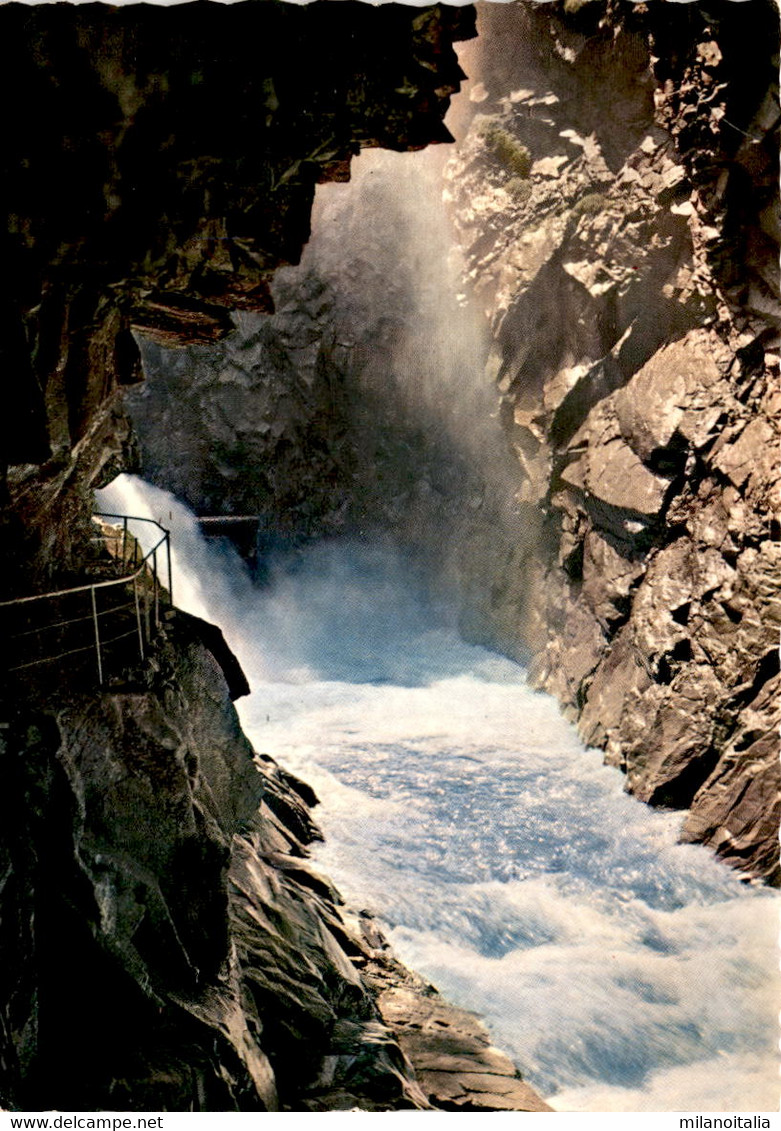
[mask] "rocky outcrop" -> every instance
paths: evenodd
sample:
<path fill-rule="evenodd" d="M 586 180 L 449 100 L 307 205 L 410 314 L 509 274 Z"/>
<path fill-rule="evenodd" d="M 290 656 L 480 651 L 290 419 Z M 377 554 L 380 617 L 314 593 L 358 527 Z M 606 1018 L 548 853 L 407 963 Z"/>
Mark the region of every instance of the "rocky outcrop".
<path fill-rule="evenodd" d="M 0 1095 L 4 1108 L 95 1110 L 385 1110 L 447 1108 L 451 1096 L 465 1109 L 545 1109 L 506 1059 L 491 1051 L 483 1029 L 397 965 L 372 920 L 347 912 L 331 884 L 311 869 L 306 845 L 319 836 L 309 813 L 313 791 L 248 746 L 230 701 L 223 665 L 203 643 L 202 626 L 191 617 L 170 614 L 149 666 L 125 672 L 96 696 L 82 672 L 53 692 L 50 685 L 26 681 L 26 699 L 16 694 L 2 704 L 3 839 L 0 914 L 3 961 Z M 447 1043 L 450 1053 L 446 1090 L 427 1075 Z"/>
<path fill-rule="evenodd" d="M 615 5 L 595 0 L 586 4 L 486 6 L 481 9 L 481 37 L 466 55 L 474 114 L 467 136 L 449 169 L 449 194 L 467 258 L 467 276 L 494 327 L 493 359 L 507 435 L 525 476 L 520 500 L 545 511 L 548 550 L 522 581 L 535 615 L 519 622 L 520 601 L 513 590 L 492 604 L 494 631 L 505 637 L 514 625 L 534 652 L 533 679 L 562 699 L 587 742 L 604 748 L 607 760 L 625 770 L 629 790 L 650 803 L 689 810 L 683 837 L 707 842 L 746 873 L 778 882 L 777 646 L 781 615 L 778 445 L 781 432 L 778 403 L 777 10 L 759 0 L 739 9 L 732 5 Z"/>
<path fill-rule="evenodd" d="M 379 935 L 350 920 L 333 888 L 307 862 L 307 844 L 318 835 L 310 815 L 313 792 L 249 746 L 230 702 L 247 683 L 216 628 L 170 610 L 143 664 L 119 650 L 99 688 L 88 649 L 21 673 L 8 641 L 0 661 L 0 764 L 3 816 L 0 843 L 0 1104 L 9 1109 L 218 1110 L 425 1109 L 438 1106 L 415 1079 L 415 1058 L 426 1054 L 426 1040 L 407 1057 L 378 1003 L 380 990 L 415 981 L 392 961 Z M 0 13 L 4 49 L 3 92 L 9 112 L 3 125 L 4 286 L 0 295 L 1 342 L 8 395 L 3 416 L 0 579 L 3 599 L 94 579 L 100 556 L 91 519 L 91 490 L 134 464 L 134 449 L 120 394 L 142 376 L 134 332 L 168 344 L 215 341 L 233 327 L 230 310 L 270 310 L 269 280 L 278 265 L 296 261 L 308 232 L 315 181 L 347 177 L 350 158 L 362 145 L 412 149 L 449 138 L 441 117 L 461 77 L 451 40 L 472 34 L 470 10 L 263 3 L 178 9 L 5 5 Z M 487 1039 L 477 1023 L 462 1020 L 460 1103 L 469 1105 L 486 1066 Z M 539 1105 L 504 1061 L 496 1072 L 495 1107 Z M 428 1017 L 437 994 L 416 982 L 407 1003 Z"/>
<path fill-rule="evenodd" d="M 551 1110 L 523 1080 L 507 1057 L 489 1044 L 487 1035 L 474 1015 L 450 1005 L 416 976 L 385 957 L 382 966 L 372 965 L 367 972 L 372 984 L 379 992 L 378 1003 L 384 1019 L 396 1032 L 401 1048 L 415 1066 L 417 1078 L 423 1091 L 436 1109 L 450 1111 L 544 1111 Z"/>

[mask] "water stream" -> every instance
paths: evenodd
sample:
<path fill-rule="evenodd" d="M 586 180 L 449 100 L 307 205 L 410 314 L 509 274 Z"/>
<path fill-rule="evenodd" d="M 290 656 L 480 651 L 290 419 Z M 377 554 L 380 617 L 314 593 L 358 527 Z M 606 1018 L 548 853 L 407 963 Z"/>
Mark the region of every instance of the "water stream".
<path fill-rule="evenodd" d="M 528 1078 L 557 1108 L 572 1110 L 774 1110 L 777 1105 L 776 1027 L 778 898 L 773 893 L 746 885 L 702 847 L 675 844 L 681 815 L 652 811 L 623 794 L 621 774 L 602 766 L 600 753 L 584 749 L 550 698 L 530 690 L 520 666 L 459 639 L 444 610 L 430 606 L 409 562 L 385 541 L 324 543 L 273 563 L 267 586 L 255 588 L 231 550 L 203 541 L 189 513 L 165 493 L 124 475 L 99 496 L 100 509 L 155 517 L 174 530 L 176 603 L 220 624 L 248 674 L 254 693 L 237 705 L 252 742 L 314 785 L 322 802 L 316 813 L 327 839 L 315 856 L 351 903 L 378 913 L 399 956 L 457 1002 L 482 1014 L 497 1042 L 514 1056 Z"/>

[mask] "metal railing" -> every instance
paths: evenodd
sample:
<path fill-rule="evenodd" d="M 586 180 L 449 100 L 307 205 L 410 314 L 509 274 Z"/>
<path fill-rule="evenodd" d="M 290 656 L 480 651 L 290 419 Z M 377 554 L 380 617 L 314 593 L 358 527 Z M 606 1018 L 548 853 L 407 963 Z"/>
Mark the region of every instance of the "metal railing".
<path fill-rule="evenodd" d="M 154 519 L 98 512 L 94 518 L 121 520 L 121 548 L 116 558 L 123 575 L 104 580 L 96 580 L 77 586 L 0 602 L 0 614 L 17 613 L 26 618 L 24 630 L 9 633 L 9 640 L 20 642 L 19 652 L 23 652 L 26 644 L 39 645 L 46 633 L 56 633 L 60 650 L 48 655 L 39 655 L 6 668 L 8 672 L 18 672 L 92 651 L 95 656 L 99 685 L 105 684 L 107 651 L 121 641 L 136 637 L 139 658 L 143 662 L 160 625 L 162 601 L 173 606 L 170 532 Z M 147 552 L 141 555 L 139 544 L 127 527 L 132 521 L 152 524 L 163 533 Z M 120 617 L 131 622 L 132 627 L 112 636 L 101 630 L 101 621 Z M 132 587 L 132 600 L 99 609 L 99 597 L 128 590 Z M 157 557 L 165 545 L 168 591 L 161 584 Z M 77 616 L 63 616 L 61 609 L 70 602 L 82 603 L 82 596 L 86 603 Z M 69 635 L 76 633 L 77 647 L 62 647 Z M 83 644 L 83 630 L 91 623 L 90 642 Z M 105 530 L 98 538 L 109 548 L 110 537 Z M 110 526 L 107 530 L 116 530 L 120 542 L 119 527 Z"/>

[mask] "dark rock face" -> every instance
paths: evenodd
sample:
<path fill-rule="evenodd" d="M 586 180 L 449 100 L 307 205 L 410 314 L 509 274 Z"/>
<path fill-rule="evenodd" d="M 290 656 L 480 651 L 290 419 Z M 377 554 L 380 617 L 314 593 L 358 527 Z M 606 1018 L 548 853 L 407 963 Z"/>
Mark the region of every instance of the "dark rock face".
<path fill-rule="evenodd" d="M 493 615 L 499 636 L 513 623 L 535 651 L 534 679 L 561 699 L 589 741 L 626 772 L 628 789 L 650 803 L 690 809 L 683 836 L 711 843 L 723 857 L 750 873 L 778 883 L 778 698 L 774 696 L 779 620 L 779 342 L 777 190 L 777 12 L 769 4 L 611 6 L 595 0 L 582 6 L 485 6 L 480 40 L 464 65 L 481 85 L 472 89 L 477 115 L 449 173 L 450 191 L 471 278 L 494 328 L 494 360 L 507 434 L 526 476 L 521 495 L 546 513 L 549 552 L 526 576 L 538 615 L 518 626 L 518 601 L 494 601 Z M 520 178 L 485 140 L 500 129 L 528 154 L 528 173 Z"/>
<path fill-rule="evenodd" d="M 0 937 L 3 953 L 0 1100 L 5 1108 L 94 1110 L 238 1110 L 423 1109 L 440 1106 L 437 1087 L 422 1091 L 413 1067 L 433 1056 L 446 1029 L 461 1059 L 451 1087 L 468 1106 L 480 1072 L 494 1072 L 494 1094 L 479 1101 L 490 1109 L 535 1110 L 544 1106 L 503 1057 L 486 1067 L 487 1037 L 477 1022 L 447 1005 L 394 962 L 374 925 L 346 911 L 330 883 L 312 871 L 305 846 L 319 835 L 309 813 L 313 791 L 248 746 L 229 699 L 222 665 L 202 643 L 203 633 L 192 617 L 169 619 L 151 666 L 129 687 L 94 696 L 85 690 L 31 686 L 27 702 L 4 708 L 1 759 L 4 784 Z M 419 1032 L 418 1017 L 439 1010 L 439 1026 L 408 1051 L 393 1032 L 401 1023 Z"/>
<path fill-rule="evenodd" d="M 23 923 L 21 935 L 3 938 L 4 969 L 20 983 L 14 995 L 4 995 L 3 1104 L 32 1109 L 128 1107 L 140 1102 L 182 1111 L 198 1101 L 262 1108 L 274 1102 L 273 1077 L 264 1056 L 246 1041 L 237 972 L 228 947 L 228 872 L 233 837 L 252 820 L 265 788 L 229 704 L 220 668 L 191 632 L 171 627 L 168 644 L 156 652 L 154 686 L 99 696 L 29 684 L 27 703 L 5 710 L 4 770 L 9 772 L 3 852 L 13 880 L 3 893 L 3 923 Z M 231 1065 L 234 1085 L 220 1082 L 221 1063 Z"/>
<path fill-rule="evenodd" d="M 296 262 L 307 236 L 315 182 L 347 177 L 350 157 L 363 145 L 413 149 L 450 138 L 440 120 L 461 77 L 451 40 L 473 34 L 471 9 L 412 9 L 391 5 L 375 11 L 359 3 L 298 6 L 266 1 L 240 5 L 193 5 L 183 14 L 167 8 L 41 8 L 5 5 L 1 14 L 5 104 L 16 107 L 3 124 L 3 207 L 8 219 L 3 245 L 7 289 L 1 297 L 4 364 L 14 375 L 9 411 L 4 414 L 0 459 L 4 471 L 3 530 L 7 568 L 45 576 L 71 565 L 80 539 L 78 487 L 99 485 L 133 463 L 132 442 L 120 408 L 119 391 L 142 378 L 133 329 L 169 344 L 216 340 L 231 328 L 230 309 L 270 310 L 269 280 L 279 264 Z"/>

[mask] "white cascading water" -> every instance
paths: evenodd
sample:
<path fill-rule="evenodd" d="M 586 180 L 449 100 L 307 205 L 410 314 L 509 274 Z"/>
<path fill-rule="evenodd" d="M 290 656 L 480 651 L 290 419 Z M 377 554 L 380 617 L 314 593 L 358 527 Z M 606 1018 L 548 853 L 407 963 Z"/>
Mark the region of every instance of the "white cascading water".
<path fill-rule="evenodd" d="M 527 688 L 521 667 L 461 640 L 418 591 L 402 558 L 388 544 L 320 544 L 274 564 L 266 588 L 254 588 L 234 552 L 203 541 L 191 515 L 169 495 L 124 475 L 99 495 L 99 509 L 159 518 L 173 533 L 176 604 L 220 624 L 246 670 L 254 693 L 236 705 L 256 749 L 270 753 L 316 788 L 322 803 L 317 813 L 327 841 L 315 856 L 353 905 L 371 908 L 383 919 L 397 954 L 455 1002 L 481 1013 L 499 1045 L 513 1055 L 529 1080 L 559 1110 L 773 1111 L 778 1101 L 776 1043 L 778 898 L 767 890 L 746 886 L 704 848 L 675 844 L 680 815 L 652 811 L 622 793 L 622 775 L 601 765 L 600 753 L 584 749 L 552 700 Z"/>

